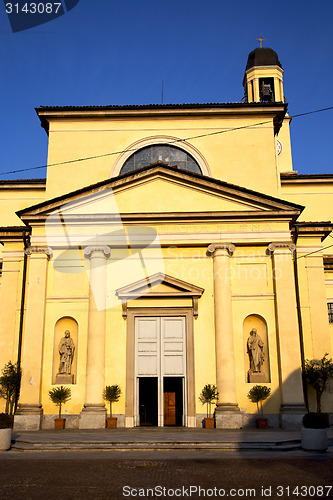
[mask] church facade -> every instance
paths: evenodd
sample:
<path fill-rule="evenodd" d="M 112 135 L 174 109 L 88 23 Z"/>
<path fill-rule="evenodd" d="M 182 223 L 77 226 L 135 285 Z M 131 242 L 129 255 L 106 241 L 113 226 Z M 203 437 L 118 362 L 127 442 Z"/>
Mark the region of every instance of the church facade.
<path fill-rule="evenodd" d="M 255 384 L 271 387 L 271 394 L 263 406 L 271 427 L 298 428 L 308 407 L 314 409 L 314 395 L 303 390 L 302 367 L 306 359 L 318 359 L 333 352 L 333 258 L 331 239 L 333 212 L 333 175 L 299 175 L 293 171 L 289 128 L 291 120 L 283 94 L 283 69 L 275 51 L 259 47 L 249 54 L 244 77 L 244 102 L 232 103 L 128 106 L 39 107 L 36 111 L 49 138 L 47 179 L 0 181 L 1 222 L 0 235 L 1 282 L 0 368 L 10 360 L 23 368 L 19 403 L 15 413 L 15 429 L 51 428 L 57 410 L 49 398 L 49 391 L 62 385 L 71 389 L 71 398 L 64 407 L 67 428 L 105 428 L 106 410 L 103 391 L 107 385 L 119 385 L 123 393 L 112 409 L 119 426 L 201 426 L 206 409 L 198 399 L 205 384 L 217 385 L 219 397 L 214 414 L 217 428 L 239 428 L 254 425 L 257 408 L 246 395 Z M 333 413 L 333 401 L 326 396 L 324 410 Z"/>

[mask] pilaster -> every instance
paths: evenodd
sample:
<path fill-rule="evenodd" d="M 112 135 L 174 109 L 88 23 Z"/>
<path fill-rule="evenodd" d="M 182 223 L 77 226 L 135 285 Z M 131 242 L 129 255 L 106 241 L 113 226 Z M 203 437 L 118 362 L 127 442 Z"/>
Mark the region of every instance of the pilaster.
<path fill-rule="evenodd" d="M 15 340 L 18 336 L 18 329 L 20 309 L 20 304 L 22 281 L 22 272 L 24 256 L 24 250 L 17 250 L 17 243 L 12 245 L 6 241 L 6 246 L 2 253 L 3 260 L 1 284 L 0 295 L 1 315 L 0 328 L 0 371 L 9 360 L 14 364 L 17 360 L 17 349 L 14 353 L 14 346 L 18 345 Z"/>
<path fill-rule="evenodd" d="M 88 332 L 87 353 L 86 384 L 85 403 L 80 417 L 79 426 L 81 429 L 88 428 L 105 428 L 106 409 L 102 394 L 105 387 L 105 337 L 106 315 L 106 260 L 110 255 L 110 248 L 107 246 L 89 246 L 84 249 L 84 256 L 90 260 L 90 274 Z"/>
<path fill-rule="evenodd" d="M 41 425 L 42 411 L 41 396 L 42 368 L 45 311 L 48 261 L 52 254 L 50 247 L 38 247 L 34 246 L 29 248 L 25 251 L 29 258 L 26 309 L 22 356 L 22 375 L 19 407 L 15 415 L 14 424 L 14 428 L 18 430 L 38 430 Z"/>
<path fill-rule="evenodd" d="M 320 359 L 324 356 L 326 352 L 331 353 L 331 347 L 329 326 L 327 310 L 327 303 L 322 248 L 322 244 L 318 240 L 311 245 L 297 247 L 298 266 L 299 274 L 303 273 L 302 279 L 300 279 L 300 298 L 303 315 L 309 319 L 303 322 L 303 328 L 305 336 L 305 354 L 306 358 L 315 359 Z M 306 285 L 306 293 L 304 293 L 304 285 Z M 301 238 L 299 243 L 302 244 Z"/>
<path fill-rule="evenodd" d="M 269 245 L 268 248 L 272 255 L 273 267 L 273 275 L 275 290 L 275 303 L 277 323 L 277 338 L 279 362 L 279 369 L 281 400 L 280 416 L 282 428 L 300 428 L 302 422 L 302 418 L 306 410 L 304 403 L 302 379 L 299 328 L 298 322 L 294 275 L 292 253 L 295 249 L 295 245 L 290 242 L 274 242 Z"/>
<path fill-rule="evenodd" d="M 213 260 L 214 292 L 215 339 L 216 371 L 216 381 L 219 397 L 215 412 L 216 427 L 221 428 L 240 428 L 242 425 L 242 416 L 237 401 L 234 350 L 233 324 L 232 319 L 231 279 L 230 272 L 230 258 L 235 249 L 234 245 L 230 243 L 209 244 L 208 252 L 212 254 Z"/>

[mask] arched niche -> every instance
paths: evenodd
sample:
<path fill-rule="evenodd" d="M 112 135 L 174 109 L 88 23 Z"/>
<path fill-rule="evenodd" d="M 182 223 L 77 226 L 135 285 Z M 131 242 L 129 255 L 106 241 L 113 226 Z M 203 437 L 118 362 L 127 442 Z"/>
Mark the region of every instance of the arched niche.
<path fill-rule="evenodd" d="M 268 339 L 267 324 L 264 318 L 257 314 L 253 314 L 245 317 L 243 324 L 243 334 L 244 356 L 245 370 L 246 382 L 251 383 L 270 383 L 270 371 L 269 348 Z M 257 329 L 257 334 L 260 338 L 263 344 L 264 360 L 261 366 L 261 372 L 253 373 L 250 363 L 250 359 L 248 351 L 248 340 L 252 333 L 250 333 L 253 329 Z"/>
<path fill-rule="evenodd" d="M 56 322 L 54 332 L 54 338 L 53 361 L 52 380 L 52 384 L 57 384 L 76 383 L 77 369 L 78 338 L 78 324 L 74 318 L 67 316 L 61 318 Z M 70 333 L 70 337 L 73 341 L 75 347 L 73 361 L 71 367 L 71 375 L 73 375 L 71 381 L 67 380 L 61 381 L 57 375 L 59 372 L 60 359 L 59 348 L 59 344 L 61 340 L 65 335 L 67 329 Z"/>

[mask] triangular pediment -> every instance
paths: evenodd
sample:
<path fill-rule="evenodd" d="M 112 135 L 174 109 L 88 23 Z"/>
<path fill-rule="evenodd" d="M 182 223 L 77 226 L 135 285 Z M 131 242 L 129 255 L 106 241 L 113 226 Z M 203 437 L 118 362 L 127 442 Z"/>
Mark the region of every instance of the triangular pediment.
<path fill-rule="evenodd" d="M 127 300 L 140 297 L 175 297 L 175 296 L 182 297 L 200 297 L 204 291 L 204 289 L 183 281 L 177 278 L 161 273 L 157 273 L 146 278 L 135 282 L 116 290 L 116 295 L 122 300 L 126 299 Z"/>
<path fill-rule="evenodd" d="M 17 212 L 23 220 L 44 219 L 53 214 L 62 215 L 68 218 L 89 218 L 110 217 L 119 219 L 129 215 L 140 217 L 144 214 L 192 214 L 207 214 L 220 213 L 226 216 L 231 215 L 260 214 L 265 215 L 273 212 L 289 214 L 294 218 L 298 216 L 304 207 L 238 186 L 197 174 L 181 171 L 175 168 L 162 165 L 158 165 L 111 179 L 67 194 Z"/>
<path fill-rule="evenodd" d="M 130 284 L 116 290 L 116 294 L 122 301 L 123 317 L 127 318 L 127 302 L 138 298 L 143 299 L 157 299 L 178 298 L 192 299 L 192 306 L 194 318 L 198 316 L 198 300 L 204 292 L 204 289 L 197 286 L 160 272 L 153 275 Z"/>

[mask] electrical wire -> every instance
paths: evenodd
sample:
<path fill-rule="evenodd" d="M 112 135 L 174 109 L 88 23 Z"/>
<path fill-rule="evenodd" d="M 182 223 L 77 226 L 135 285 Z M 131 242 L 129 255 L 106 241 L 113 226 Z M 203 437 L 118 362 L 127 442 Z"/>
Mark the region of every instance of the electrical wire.
<path fill-rule="evenodd" d="M 112 152 L 94 156 L 81 158 L 45 165 L 14 170 L 0 173 L 1 176 L 6 175 L 46 168 L 69 164 L 83 161 L 87 161 L 98 158 L 121 154 L 126 152 L 137 151 L 137 148 L 133 148 L 120 151 Z M 177 139 L 164 143 L 169 145 L 172 144 L 206 137 L 244 129 L 251 128 L 273 122 L 270 120 L 265 121 L 233 128 L 220 130 L 213 132 L 185 138 L 181 139 Z M 329 107 L 298 114 L 292 116 L 292 118 L 296 118 L 333 109 L 333 106 Z"/>
<path fill-rule="evenodd" d="M 52 164 L 33 167 L 0 173 L 0 175 L 5 175 L 17 173 L 27 171 L 51 167 L 73 163 L 82 161 L 86 161 L 103 157 L 122 154 L 123 153 L 133 151 L 137 151 L 137 148 L 133 148 L 120 151 L 108 153 L 97 155 L 90 157 L 86 157 Z M 170 141 L 168 141 L 164 144 L 172 144 L 196 139 L 220 134 L 254 127 L 266 124 L 271 123 L 271 119 L 266 121 L 260 122 L 243 126 L 220 130 L 213 132 L 185 138 L 181 139 L 177 139 Z M 332 110 L 333 106 L 324 108 L 307 112 L 301 113 L 291 116 L 291 118 L 296 118 L 300 117 L 325 111 Z M 297 257 L 297 259 L 303 258 L 318 252 L 321 252 L 326 249 L 333 247 L 333 244 L 314 251 Z M 332 234 L 328 235 L 333 238 Z"/>
<path fill-rule="evenodd" d="M 87 157 L 56 163 L 23 169 L 5 172 L 0 175 L 12 174 L 25 171 L 51 167 L 84 161 L 115 155 L 118 155 L 126 152 L 137 151 L 137 147 L 125 150 L 113 152 Z M 236 130 L 248 128 L 257 126 L 269 123 L 271 123 L 271 120 L 266 121 L 235 128 L 221 130 L 214 132 L 209 133 L 196 136 L 189 137 L 181 139 L 176 139 L 169 141 L 164 142 L 164 144 L 168 145 L 195 139 L 204 137 L 212 135 L 220 134 Z"/>
<path fill-rule="evenodd" d="M 315 253 L 321 252 L 326 249 L 333 247 L 333 243 L 332 245 L 327 246 L 319 249 L 312 252 L 307 253 L 297 257 L 297 259 L 299 259 L 305 257 L 306 257 Z M 329 236 L 331 236 L 330 234 Z"/>

